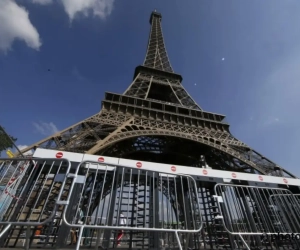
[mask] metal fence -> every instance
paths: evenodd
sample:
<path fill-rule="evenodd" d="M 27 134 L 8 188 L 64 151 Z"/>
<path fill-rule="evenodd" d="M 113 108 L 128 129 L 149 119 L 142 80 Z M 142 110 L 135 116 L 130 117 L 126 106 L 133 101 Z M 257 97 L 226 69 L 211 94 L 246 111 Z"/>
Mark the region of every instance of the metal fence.
<path fill-rule="evenodd" d="M 299 201 L 300 196 L 299 194 L 297 195 L 293 194 L 289 193 L 279 194 L 274 194 L 270 195 L 270 203 L 274 203 L 274 210 L 276 207 L 276 213 L 280 214 L 281 215 L 278 219 L 278 227 L 280 230 L 280 232 L 295 233 L 299 233 L 300 231 L 300 199 Z"/>
<path fill-rule="evenodd" d="M 122 166 L 115 166 L 96 162 L 86 161 L 81 163 L 73 177 L 73 181 L 67 201 L 58 202 L 66 205 L 63 215 L 64 222 L 73 229 L 73 234 L 77 227 L 79 229 L 76 249 L 79 249 L 82 239 L 87 242 L 91 237 L 91 230 L 97 231 L 96 244 L 96 248 L 100 242 L 101 232 L 104 229 L 102 244 L 106 247 L 118 245 L 124 231 L 135 232 L 134 237 L 132 233 L 129 234 L 129 244 L 135 241 L 141 243 L 140 247 L 145 248 L 145 244 L 149 245 L 152 241 L 157 243 L 158 233 L 166 232 L 175 234 L 176 240 L 180 249 L 182 249 L 182 244 L 188 242 L 188 236 L 183 236 L 179 234 L 197 233 L 201 230 L 202 226 L 196 183 L 192 177 L 179 174 L 170 175 L 165 173 L 139 169 Z M 112 231 L 115 236 L 111 239 Z"/>
<path fill-rule="evenodd" d="M 69 161 L 65 159 L 23 159 L 0 159 L 0 186 L 2 186 L 0 193 L 0 240 L 13 225 L 15 227 L 14 232 L 15 235 L 17 230 L 19 235 L 25 232 L 28 237 L 31 227 L 37 227 L 53 220 L 55 213 L 59 210 L 59 206 L 56 200 L 62 200 L 63 193 L 66 192 L 66 185 L 67 173 L 69 173 L 71 165 Z M 9 236 L 14 238 L 14 235 Z"/>
<path fill-rule="evenodd" d="M 34 244 L 39 244 L 38 240 L 43 237 L 43 247 L 54 247 L 61 248 L 70 242 L 78 250 L 81 246 L 113 248 L 121 242 L 122 248 L 149 249 L 177 248 L 188 249 L 189 247 L 211 249 L 215 247 L 231 249 L 239 249 L 243 247 L 255 249 L 265 246 L 271 247 L 276 244 L 276 249 L 300 249 L 299 241 L 293 242 L 277 238 L 276 234 L 287 235 L 300 233 L 300 195 L 295 195 L 288 189 L 227 184 L 219 184 L 197 181 L 191 176 L 146 170 L 139 167 L 134 168 L 97 162 L 86 161 L 72 164 L 66 159 L 0 159 L 0 216 L 0 246 L 4 246 L 1 241 L 10 242 L 10 247 L 15 245 L 14 237 L 17 241 L 23 237 L 27 249 Z M 38 229 L 41 234 L 35 234 Z"/>
<path fill-rule="evenodd" d="M 238 235 L 243 244 L 249 249 L 251 242 L 250 236 L 256 236 L 256 244 L 264 243 L 264 241 L 273 241 L 275 237 L 278 243 L 280 240 L 283 245 L 285 237 L 284 235 L 296 234 L 300 232 L 300 204 L 298 198 L 290 191 L 286 189 L 265 187 L 247 186 L 227 184 L 217 184 L 215 187 L 216 198 L 220 211 L 220 215 L 216 217 L 222 221 L 227 232 L 232 235 Z M 281 239 L 277 238 L 281 235 Z"/>

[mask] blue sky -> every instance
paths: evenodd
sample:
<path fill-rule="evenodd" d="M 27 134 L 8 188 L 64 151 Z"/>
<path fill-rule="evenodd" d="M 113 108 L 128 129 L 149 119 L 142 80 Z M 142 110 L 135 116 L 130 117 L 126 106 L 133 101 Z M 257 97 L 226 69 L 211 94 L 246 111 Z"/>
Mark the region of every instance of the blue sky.
<path fill-rule="evenodd" d="M 300 146 L 299 86 L 300 72 L 300 1 L 282 0 L 221 1 L 207 0 L 172 1 L 72 0 L 0 0 L 0 89 L 2 105 L 0 107 L 0 122 L 10 134 L 18 137 L 18 145 L 28 145 L 94 114 L 100 110 L 105 91 L 123 93 L 131 82 L 135 67 L 143 62 L 150 28 L 148 15 L 156 8 L 163 16 L 162 24 L 167 50 L 173 69 L 184 77 L 183 84 L 192 96 L 204 110 L 224 114 L 231 125 L 231 132 L 238 138 L 283 167 L 300 176 L 297 157 Z"/>

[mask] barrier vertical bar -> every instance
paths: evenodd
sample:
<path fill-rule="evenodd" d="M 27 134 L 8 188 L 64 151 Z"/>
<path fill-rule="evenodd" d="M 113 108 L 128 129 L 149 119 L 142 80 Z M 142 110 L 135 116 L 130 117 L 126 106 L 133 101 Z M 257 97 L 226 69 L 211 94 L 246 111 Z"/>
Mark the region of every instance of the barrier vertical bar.
<path fill-rule="evenodd" d="M 107 219 L 106 217 L 106 221 L 105 224 L 108 225 L 112 225 L 113 223 L 113 219 L 115 211 L 116 200 L 117 194 L 118 185 L 120 174 L 120 169 L 118 168 L 116 168 L 113 173 L 113 179 L 112 183 L 113 191 L 111 196 L 110 197 L 109 203 L 110 209 L 108 210 L 109 214 Z M 112 229 L 108 230 L 105 230 L 104 232 L 103 247 L 105 248 L 109 248 Z M 115 244 L 115 243 L 116 242 L 112 243 Z"/>
<path fill-rule="evenodd" d="M 79 219 L 80 213 L 77 209 L 81 197 L 77 195 L 79 192 L 80 194 L 85 181 L 85 174 L 80 171 L 76 177 L 77 178 L 73 178 L 72 183 L 73 187 L 71 192 L 69 195 L 69 200 L 67 208 L 63 208 L 66 209 L 66 214 L 68 219 L 74 221 Z M 67 240 L 70 235 L 72 228 L 64 224 L 62 224 L 59 230 L 58 237 L 56 244 L 58 248 L 61 248 L 65 246 Z M 72 169 L 73 173 L 74 169 Z"/>
<path fill-rule="evenodd" d="M 153 173 L 150 173 L 151 175 L 149 179 L 150 183 L 150 204 L 152 204 L 152 220 L 150 224 L 149 223 L 149 227 L 158 228 L 159 226 L 159 188 L 158 184 L 159 180 L 159 173 Z M 149 232 L 148 235 L 149 247 L 151 247 L 155 249 L 159 249 L 160 245 L 159 234 L 159 232 Z"/>
<path fill-rule="evenodd" d="M 29 250 L 30 246 L 30 239 L 31 227 L 29 226 L 27 226 L 26 231 L 25 247 L 25 250 Z"/>
<path fill-rule="evenodd" d="M 135 192 L 133 192 L 132 202 L 131 211 L 131 218 L 134 218 L 135 206 L 135 201 L 138 197 L 138 194 Z M 130 178 L 131 176 L 130 180 L 134 179 L 133 180 L 133 189 L 131 190 L 136 190 L 137 186 L 137 177 L 135 176 L 132 177 L 132 171 L 134 170 L 130 169 Z M 130 236 L 129 242 L 130 240 L 130 247 L 133 247 L 133 237 L 134 233 L 131 231 L 130 230 L 130 234 L 129 238 Z M 130 226 L 133 227 L 134 227 L 134 220 L 131 220 Z M 130 183 L 130 191 L 131 189 L 131 181 Z"/>

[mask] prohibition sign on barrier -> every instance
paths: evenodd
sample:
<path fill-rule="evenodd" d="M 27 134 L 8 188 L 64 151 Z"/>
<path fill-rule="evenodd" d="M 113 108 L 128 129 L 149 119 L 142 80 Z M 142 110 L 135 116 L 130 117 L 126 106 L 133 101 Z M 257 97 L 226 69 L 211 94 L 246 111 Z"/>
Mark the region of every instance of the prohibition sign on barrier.
<path fill-rule="evenodd" d="M 104 160 L 104 157 L 99 157 L 98 160 L 100 162 L 104 162 L 105 158 Z"/>
<path fill-rule="evenodd" d="M 59 152 L 56 154 L 56 158 L 62 158 L 63 157 L 63 153 L 61 152 Z"/>

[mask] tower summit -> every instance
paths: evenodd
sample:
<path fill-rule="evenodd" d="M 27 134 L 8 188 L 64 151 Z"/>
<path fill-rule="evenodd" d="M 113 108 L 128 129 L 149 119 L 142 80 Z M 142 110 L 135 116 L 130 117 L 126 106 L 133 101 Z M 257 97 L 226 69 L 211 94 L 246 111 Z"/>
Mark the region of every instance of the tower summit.
<path fill-rule="evenodd" d="M 43 148 L 124 158 L 163 163 L 167 163 L 188 166 L 200 167 L 205 164 L 214 169 L 279 176 L 296 177 L 280 167 L 233 136 L 229 130 L 229 126 L 224 120 L 225 116 L 218 114 L 204 111 L 200 107 L 187 92 L 183 87 L 181 75 L 174 73 L 169 59 L 164 41 L 162 29 L 162 15 L 155 10 L 151 13 L 150 20 L 151 27 L 145 59 L 142 65 L 136 67 L 133 80 L 125 92 L 121 94 L 106 92 L 100 112 L 34 144 L 23 150 L 23 153 L 32 149 Z"/>

